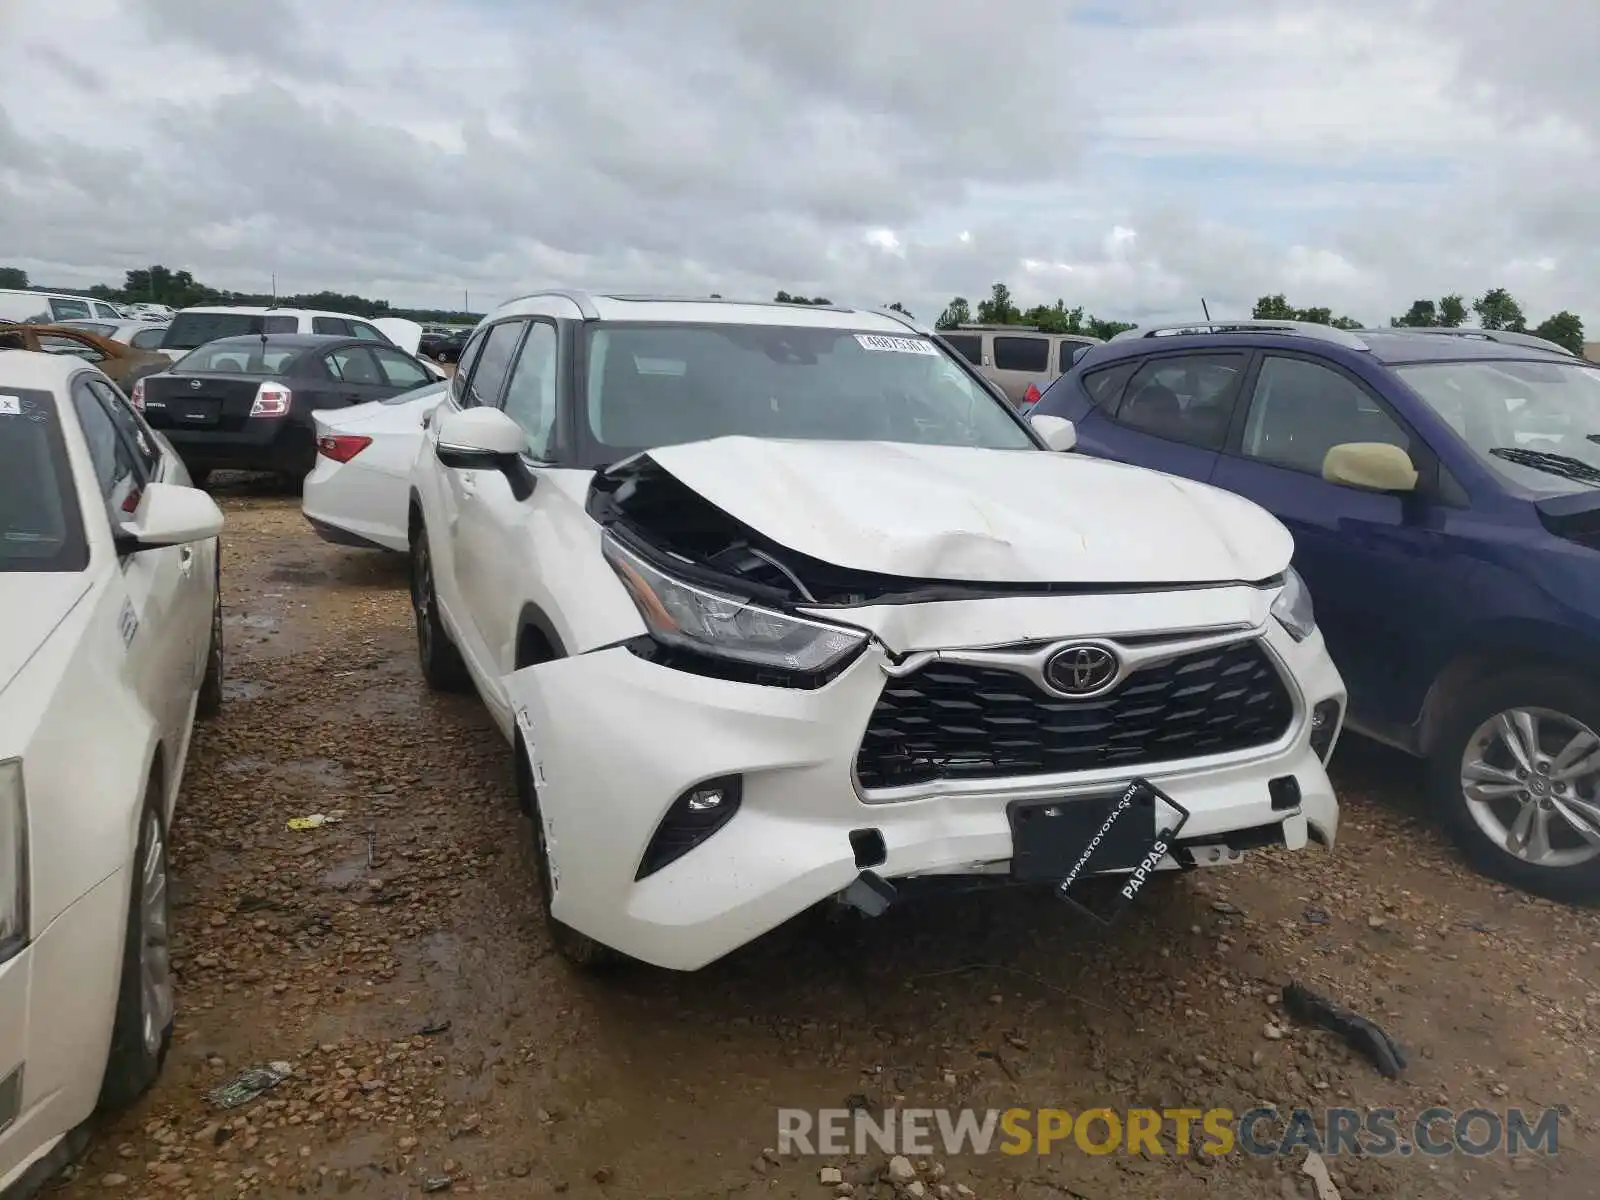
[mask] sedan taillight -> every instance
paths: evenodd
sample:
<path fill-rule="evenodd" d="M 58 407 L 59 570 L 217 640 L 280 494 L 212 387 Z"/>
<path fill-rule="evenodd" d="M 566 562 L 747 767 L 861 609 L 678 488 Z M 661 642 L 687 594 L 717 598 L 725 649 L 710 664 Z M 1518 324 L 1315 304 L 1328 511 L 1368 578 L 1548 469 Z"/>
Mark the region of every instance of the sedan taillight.
<path fill-rule="evenodd" d="M 338 463 L 347 463 L 372 443 L 372 438 L 355 435 L 324 435 L 318 439 L 318 453 Z"/>
<path fill-rule="evenodd" d="M 291 390 L 279 384 L 265 382 L 260 384 L 250 412 L 250 417 L 281 417 L 289 414 L 292 397 Z"/>

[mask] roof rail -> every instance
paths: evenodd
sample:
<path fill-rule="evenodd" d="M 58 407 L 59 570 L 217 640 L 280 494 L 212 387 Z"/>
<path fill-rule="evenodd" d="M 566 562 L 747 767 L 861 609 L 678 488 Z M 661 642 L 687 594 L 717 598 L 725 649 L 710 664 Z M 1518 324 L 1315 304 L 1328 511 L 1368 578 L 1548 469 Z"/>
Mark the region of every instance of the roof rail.
<path fill-rule="evenodd" d="M 925 335 L 932 335 L 934 330 L 924 324 L 908 314 L 892 308 L 884 307 L 872 310 L 878 315 L 882 315 L 897 321 L 913 331 Z"/>
<path fill-rule="evenodd" d="M 1362 332 L 1442 336 L 1449 336 L 1475 340 L 1482 340 L 1548 351 L 1571 357 L 1579 357 L 1566 347 L 1537 335 L 1507 330 L 1490 330 L 1474 327 L 1415 327 L 1401 326 Z"/>
<path fill-rule="evenodd" d="M 579 310 L 583 320 L 599 320 L 599 314 L 587 292 L 569 289 L 545 289 L 539 291 L 518 296 L 502 303 L 514 303 L 518 301 L 546 297 L 555 297 L 565 299 L 574 304 Z"/>
<path fill-rule="evenodd" d="M 1042 332 L 1039 326 L 1001 323 L 968 323 L 955 326 L 945 332 L 976 331 Z"/>
<path fill-rule="evenodd" d="M 822 305 L 790 301 L 762 300 L 751 300 L 718 296 L 696 296 L 665 294 L 629 294 L 607 293 L 605 299 L 628 303 L 683 303 L 794 308 L 809 308 L 833 312 L 850 312 L 855 310 L 849 306 L 833 303 Z"/>
<path fill-rule="evenodd" d="M 1352 332 L 1317 323 L 1295 320 L 1242 319 L 1238 320 L 1186 322 L 1131 329 L 1114 335 L 1113 342 L 1161 336 L 1174 336 L 1186 334 L 1244 332 L 1276 332 L 1301 336 L 1338 345 L 1348 349 L 1365 351 L 1370 349 L 1367 343 Z"/>

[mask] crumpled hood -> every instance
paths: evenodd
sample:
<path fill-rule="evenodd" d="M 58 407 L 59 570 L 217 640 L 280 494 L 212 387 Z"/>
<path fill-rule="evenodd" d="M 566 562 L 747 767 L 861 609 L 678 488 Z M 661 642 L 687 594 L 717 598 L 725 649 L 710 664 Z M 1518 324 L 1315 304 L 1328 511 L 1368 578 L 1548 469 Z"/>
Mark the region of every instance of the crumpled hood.
<path fill-rule="evenodd" d="M 67 616 L 89 588 L 89 572 L 19 572 L 0 572 L 0 612 L 7 614 L 0 628 L 0 692 L 4 691 L 44 644 L 50 635 Z"/>
<path fill-rule="evenodd" d="M 728 437 L 653 449 L 648 457 L 715 506 L 782 546 L 841 567 L 915 579 L 985 582 L 1146 584 L 1264 580 L 1286 569 L 1292 553 L 1292 537 L 1274 517 L 1244 498 L 1173 476 L 1069 453 L 988 450 L 898 443 L 780 440 Z"/>

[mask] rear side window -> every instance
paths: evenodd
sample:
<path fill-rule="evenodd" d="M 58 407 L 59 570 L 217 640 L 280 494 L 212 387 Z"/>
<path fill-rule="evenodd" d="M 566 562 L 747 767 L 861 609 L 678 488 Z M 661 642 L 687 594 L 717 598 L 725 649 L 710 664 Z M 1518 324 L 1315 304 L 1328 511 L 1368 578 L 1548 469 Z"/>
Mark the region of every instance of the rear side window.
<path fill-rule="evenodd" d="M 119 314 L 109 305 L 97 302 L 94 305 L 94 311 L 96 316 L 109 319 L 114 321 L 119 319 Z"/>
<path fill-rule="evenodd" d="M 299 319 L 292 316 L 270 315 L 262 318 L 261 332 L 270 333 L 299 333 Z"/>
<path fill-rule="evenodd" d="M 1092 403 L 1111 412 L 1115 411 L 1125 383 L 1138 365 L 1136 361 L 1117 364 L 1084 373 L 1082 384 Z"/>
<path fill-rule="evenodd" d="M 347 383 L 362 385 L 383 385 L 385 381 L 370 351 L 359 347 L 346 347 L 324 355 L 324 362 L 334 378 Z"/>
<path fill-rule="evenodd" d="M 312 333 L 319 335 L 352 336 L 350 322 L 343 319 L 323 317 L 314 317 L 312 321 Z"/>
<path fill-rule="evenodd" d="M 399 351 L 386 347 L 374 347 L 372 354 L 376 358 L 388 384 L 392 386 L 413 389 L 427 384 L 430 380 L 428 374 L 412 359 Z"/>
<path fill-rule="evenodd" d="M 90 302 L 69 299 L 51 298 L 49 304 L 55 320 L 59 321 L 82 318 L 92 318 L 94 313 Z"/>
<path fill-rule="evenodd" d="M 1041 337 L 994 336 L 993 341 L 994 369 L 1044 374 L 1049 368 L 1049 340 Z"/>
<path fill-rule="evenodd" d="M 260 315 L 237 313 L 178 313 L 167 328 L 160 349 L 190 350 L 221 338 L 241 336 L 264 331 L 263 319 Z"/>
<path fill-rule="evenodd" d="M 389 345 L 389 339 L 382 334 L 376 327 L 359 321 L 349 321 L 352 336 L 365 340 L 374 341 Z"/>
<path fill-rule="evenodd" d="M 1246 359 L 1243 354 L 1209 354 L 1201 355 L 1171 355 L 1145 360 L 1126 385 L 1115 418 L 1121 424 L 1159 437 L 1210 450 L 1220 449 L 1226 437 Z"/>
<path fill-rule="evenodd" d="M 1069 371 L 1081 354 L 1087 351 L 1092 343 L 1083 343 L 1065 340 L 1059 343 L 1058 352 L 1058 372 L 1064 374 Z"/>
<path fill-rule="evenodd" d="M 982 337 L 978 334 L 947 333 L 943 335 L 945 341 L 968 361 L 974 365 L 982 365 Z"/>
<path fill-rule="evenodd" d="M 496 405 L 526 323 L 513 320 L 492 327 L 467 385 L 467 403 L 473 405 Z"/>
<path fill-rule="evenodd" d="M 164 328 L 143 329 L 133 335 L 129 344 L 136 349 L 153 350 L 160 347 L 166 332 Z"/>
<path fill-rule="evenodd" d="M 466 386 L 474 365 L 483 348 L 486 338 L 485 334 L 480 333 L 474 336 L 470 335 L 468 343 L 463 349 L 458 361 L 457 369 L 450 383 L 451 393 L 459 405 L 466 403 Z"/>
<path fill-rule="evenodd" d="M 128 446 L 132 449 L 146 479 L 154 478 L 160 459 L 160 453 L 156 442 L 123 396 L 108 382 L 98 379 L 89 379 L 86 385 L 100 401 Z"/>
<path fill-rule="evenodd" d="M 88 566 L 89 554 L 57 408 L 50 391 L 0 388 L 0 572 L 49 571 L 81 571 Z"/>
<path fill-rule="evenodd" d="M 89 388 L 84 378 L 73 384 L 72 397 L 82 430 L 88 443 L 100 491 L 105 500 L 107 516 L 114 529 L 136 509 L 143 489 L 151 475 L 134 447 L 123 434 L 105 405 Z"/>

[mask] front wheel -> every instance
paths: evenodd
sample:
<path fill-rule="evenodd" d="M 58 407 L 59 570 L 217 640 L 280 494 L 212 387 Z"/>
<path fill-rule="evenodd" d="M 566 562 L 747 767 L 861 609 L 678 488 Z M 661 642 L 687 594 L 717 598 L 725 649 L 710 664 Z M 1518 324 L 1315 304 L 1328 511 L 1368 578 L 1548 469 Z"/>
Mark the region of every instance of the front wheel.
<path fill-rule="evenodd" d="M 175 1002 L 169 938 L 169 880 L 160 787 L 153 779 L 148 789 L 133 866 L 133 876 L 111 1046 L 99 1100 L 101 1107 L 123 1109 L 151 1087 L 159 1074 L 171 1041 Z"/>
<path fill-rule="evenodd" d="M 1432 790 L 1444 824 L 1465 855 L 1483 872 L 1529 892 L 1567 903 L 1600 903 L 1600 694 L 1574 677 L 1542 672 L 1519 672 L 1490 679 L 1472 688 L 1454 706 L 1430 758 Z"/>
<path fill-rule="evenodd" d="M 463 692 L 470 688 L 471 680 L 459 651 L 443 625 L 439 611 L 426 530 L 419 530 L 411 543 L 411 588 L 420 668 L 427 686 L 432 690 L 442 692 Z"/>

